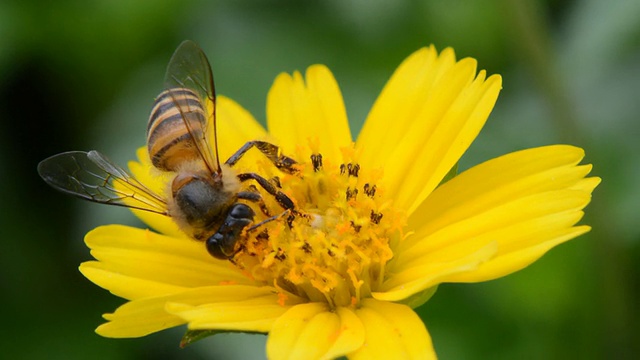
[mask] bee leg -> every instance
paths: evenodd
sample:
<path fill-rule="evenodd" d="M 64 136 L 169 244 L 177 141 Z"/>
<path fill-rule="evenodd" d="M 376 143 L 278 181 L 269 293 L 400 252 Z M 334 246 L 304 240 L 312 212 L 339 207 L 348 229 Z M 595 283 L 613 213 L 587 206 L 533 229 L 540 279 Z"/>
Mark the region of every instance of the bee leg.
<path fill-rule="evenodd" d="M 287 210 L 294 208 L 294 204 L 292 200 L 285 194 L 277 189 L 273 184 L 263 177 L 255 173 L 243 173 L 236 176 L 240 179 L 240 181 L 254 180 L 263 188 L 270 194 L 274 196 L 279 205 L 283 208 Z"/>
<path fill-rule="evenodd" d="M 253 232 L 254 231 L 263 225 L 267 223 L 278 219 L 288 214 L 290 214 L 291 210 L 289 209 L 288 209 L 277 215 L 273 216 L 272 216 L 266 219 L 247 228 L 247 233 Z"/>
<path fill-rule="evenodd" d="M 260 151 L 280 170 L 290 174 L 293 174 L 299 171 L 294 167 L 297 163 L 295 160 L 282 154 L 280 147 L 264 141 L 250 141 L 246 143 L 224 163 L 229 166 L 235 165 L 247 151 L 254 147 Z"/>
<path fill-rule="evenodd" d="M 260 209 L 264 215 L 268 217 L 272 216 L 267 207 L 260 193 L 252 191 L 242 191 L 237 194 L 237 195 L 239 199 L 242 199 L 250 201 L 257 203 L 260 208 Z"/>

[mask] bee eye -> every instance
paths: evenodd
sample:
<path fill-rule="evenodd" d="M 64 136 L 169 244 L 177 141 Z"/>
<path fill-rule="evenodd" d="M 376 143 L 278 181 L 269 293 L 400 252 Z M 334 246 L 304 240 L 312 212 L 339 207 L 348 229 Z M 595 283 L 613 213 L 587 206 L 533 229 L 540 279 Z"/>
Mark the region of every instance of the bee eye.
<path fill-rule="evenodd" d="M 228 215 L 229 218 L 238 219 L 251 219 L 255 216 L 255 212 L 247 205 L 242 203 L 236 203 L 231 209 Z"/>
<path fill-rule="evenodd" d="M 230 259 L 235 253 L 236 242 L 244 228 L 252 222 L 255 213 L 248 205 L 241 203 L 236 203 L 231 207 L 223 224 L 216 233 L 206 240 L 206 246 L 209 253 L 213 256 L 219 259 Z"/>
<path fill-rule="evenodd" d="M 206 242 L 206 247 L 209 253 L 214 257 L 221 260 L 227 260 L 233 255 L 233 251 L 231 251 L 231 254 L 226 253 L 225 251 L 228 246 L 224 246 L 225 240 L 225 235 L 218 232 L 211 236 Z"/>

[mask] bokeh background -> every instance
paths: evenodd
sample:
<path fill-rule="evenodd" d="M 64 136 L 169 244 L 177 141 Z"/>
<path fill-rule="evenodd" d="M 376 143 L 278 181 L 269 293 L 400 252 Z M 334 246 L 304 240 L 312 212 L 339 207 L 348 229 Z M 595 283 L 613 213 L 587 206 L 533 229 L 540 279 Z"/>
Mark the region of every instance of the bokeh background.
<path fill-rule="evenodd" d="M 414 50 L 432 43 L 439 49 L 452 45 L 459 57 L 475 56 L 481 68 L 504 75 L 503 92 L 484 130 L 460 163 L 463 168 L 514 150 L 555 143 L 570 143 L 584 147 L 595 174 L 603 178 L 583 221 L 595 227 L 591 233 L 554 249 L 531 267 L 501 280 L 471 285 L 442 285 L 433 299 L 420 309 L 441 359 L 584 358 L 633 358 L 639 354 L 640 320 L 638 309 L 640 286 L 640 0 L 522 0 L 416 1 L 407 0 L 243 1 L 74 1 L 3 0 L 0 4 L 0 290 L 0 357 L 13 359 L 264 358 L 264 336 L 219 335 L 182 350 L 177 347 L 183 328 L 138 339 L 118 340 L 100 338 L 93 331 L 103 313 L 112 311 L 123 301 L 92 284 L 78 273 L 77 264 L 90 258 L 82 240 L 85 233 L 96 226 L 113 222 L 140 225 L 128 211 L 87 203 L 61 195 L 46 186 L 35 172 L 38 161 L 62 151 L 98 149 L 123 165 L 134 156 L 134 150 L 144 143 L 145 122 L 154 97 L 161 89 L 164 69 L 173 51 L 184 38 L 199 42 L 212 62 L 218 92 L 236 100 L 264 122 L 267 91 L 276 75 L 320 63 L 330 66 L 341 86 L 350 120 L 357 133 L 376 96 L 397 65 Z"/>

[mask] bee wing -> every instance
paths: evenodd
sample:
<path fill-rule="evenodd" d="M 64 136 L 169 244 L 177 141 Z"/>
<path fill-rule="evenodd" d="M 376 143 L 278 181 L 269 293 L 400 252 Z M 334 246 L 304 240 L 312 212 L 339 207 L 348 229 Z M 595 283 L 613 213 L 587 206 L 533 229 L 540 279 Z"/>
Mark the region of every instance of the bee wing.
<path fill-rule="evenodd" d="M 161 214 L 168 215 L 166 200 L 154 193 L 120 167 L 114 164 L 103 155 L 96 151 L 85 152 L 74 151 L 55 155 L 44 160 L 38 165 L 38 172 L 44 181 L 59 191 L 91 201 L 99 203 L 122 206 Z"/>
<path fill-rule="evenodd" d="M 180 112 L 182 118 L 196 146 L 201 157 L 212 174 L 220 176 L 221 172 L 218 154 L 216 128 L 216 96 L 212 72 L 207 57 L 198 45 L 192 41 L 187 40 L 181 43 L 170 60 L 165 77 L 165 89 L 185 88 L 195 92 L 205 112 L 205 117 L 189 116 L 190 113 L 199 111 L 186 101 L 179 101 L 171 91 L 173 102 Z M 213 127 L 212 135 L 209 139 L 210 126 Z"/>

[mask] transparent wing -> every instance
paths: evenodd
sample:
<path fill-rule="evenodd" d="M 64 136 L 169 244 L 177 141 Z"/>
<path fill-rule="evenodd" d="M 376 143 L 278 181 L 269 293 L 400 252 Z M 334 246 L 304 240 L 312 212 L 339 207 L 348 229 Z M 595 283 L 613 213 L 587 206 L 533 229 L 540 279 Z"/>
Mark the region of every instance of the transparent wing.
<path fill-rule="evenodd" d="M 99 203 L 121 206 L 148 211 L 161 214 L 168 215 L 166 200 L 150 190 L 120 167 L 114 164 L 103 155 L 96 151 L 85 152 L 79 151 L 74 151 L 55 155 L 42 161 L 38 166 L 39 175 L 50 185 L 59 191 L 91 201 Z"/>
<path fill-rule="evenodd" d="M 216 97 L 212 72 L 207 57 L 197 44 L 188 40 L 180 44 L 170 60 L 165 77 L 165 89 L 185 88 L 191 90 L 197 95 L 205 113 L 205 117 L 193 116 L 199 111 L 189 102 L 174 98 L 172 99 L 175 106 L 179 109 L 183 120 L 202 158 L 212 174 L 220 175 L 221 171 L 218 156 L 216 128 Z"/>

